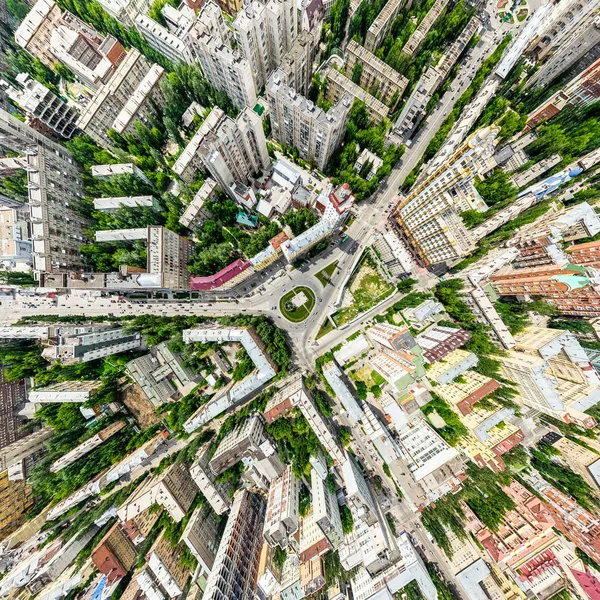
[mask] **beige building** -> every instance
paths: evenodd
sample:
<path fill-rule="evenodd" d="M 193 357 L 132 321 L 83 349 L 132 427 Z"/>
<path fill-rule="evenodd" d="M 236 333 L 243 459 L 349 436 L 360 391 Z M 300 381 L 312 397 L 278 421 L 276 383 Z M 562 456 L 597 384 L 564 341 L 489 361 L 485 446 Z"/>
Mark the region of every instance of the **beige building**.
<path fill-rule="evenodd" d="M 433 5 L 408 40 L 402 49 L 403 53 L 410 57 L 414 56 L 414 55 L 432 26 L 439 17 L 447 5 L 449 0 L 436 0 Z"/>
<path fill-rule="evenodd" d="M 549 441 L 552 446 L 560 451 L 560 456 L 556 457 L 564 466 L 576 472 L 594 489 L 600 488 L 600 453 L 591 450 L 567 438 L 551 432 L 541 441 Z"/>
<path fill-rule="evenodd" d="M 307 31 L 302 31 L 295 40 L 292 46 L 289 50 L 283 57 L 279 68 L 285 77 L 285 83 L 292 88 L 298 93 L 306 96 L 312 83 L 313 69 L 313 64 L 315 56 L 315 40 L 313 34 Z"/>
<path fill-rule="evenodd" d="M 352 78 L 357 64 L 361 65 L 360 77 L 358 83 L 362 88 L 376 94 L 377 98 L 389 107 L 390 111 L 394 110 L 408 84 L 408 80 L 394 69 L 378 58 L 371 52 L 351 39 L 346 49 L 346 77 Z"/>
<path fill-rule="evenodd" d="M 168 289 L 179 290 L 190 289 L 190 275 L 187 269 L 187 265 L 194 252 L 194 243 L 164 227 L 149 227 L 148 234 L 148 272 L 152 274 L 159 274 L 161 279 L 160 287 Z"/>
<path fill-rule="evenodd" d="M 299 482 L 289 465 L 280 476 L 273 479 L 269 488 L 267 508 L 263 533 L 266 542 L 272 546 L 278 545 L 285 548 L 288 544 L 288 537 L 298 529 L 299 521 L 298 505 L 299 497 Z"/>
<path fill-rule="evenodd" d="M 381 44 L 390 31 L 393 23 L 398 15 L 403 4 L 403 0 L 389 0 L 384 6 L 379 14 L 368 29 L 365 39 L 365 48 L 373 53 Z"/>
<path fill-rule="evenodd" d="M 390 109 L 382 102 L 373 96 L 336 69 L 330 68 L 323 74 L 327 79 L 327 91 L 326 96 L 328 101 L 333 104 L 338 102 L 347 95 L 352 96 L 354 100 L 359 100 L 365 103 L 369 118 L 376 125 L 382 122 L 388 115 Z"/>

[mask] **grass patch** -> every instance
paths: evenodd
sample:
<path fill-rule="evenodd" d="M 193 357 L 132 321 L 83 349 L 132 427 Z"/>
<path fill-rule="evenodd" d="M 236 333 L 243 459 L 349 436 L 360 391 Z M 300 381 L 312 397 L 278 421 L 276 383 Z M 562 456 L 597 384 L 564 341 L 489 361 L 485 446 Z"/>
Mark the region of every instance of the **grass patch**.
<path fill-rule="evenodd" d="M 394 287 L 388 283 L 379 270 L 371 254 L 367 251 L 355 273 L 350 280 L 345 293 L 350 295 L 352 299 L 350 304 L 338 310 L 332 317 L 338 327 L 353 320 L 359 315 L 375 306 L 387 297 L 394 292 Z"/>
<path fill-rule="evenodd" d="M 283 296 L 280 301 L 280 309 L 285 318 L 292 322 L 300 322 L 308 318 L 314 306 L 316 301 L 314 293 L 309 288 L 302 286 L 295 288 Z M 307 299 L 305 303 L 297 307 L 292 304 L 292 299 L 303 293 L 304 293 Z"/>
<path fill-rule="evenodd" d="M 319 281 L 324 288 L 330 280 L 332 275 L 337 267 L 338 261 L 335 261 L 329 265 L 317 273 L 315 276 Z"/>
<path fill-rule="evenodd" d="M 322 325 L 317 334 L 316 338 L 317 340 L 334 330 L 334 326 L 330 319 L 328 318 L 327 318 Z"/>

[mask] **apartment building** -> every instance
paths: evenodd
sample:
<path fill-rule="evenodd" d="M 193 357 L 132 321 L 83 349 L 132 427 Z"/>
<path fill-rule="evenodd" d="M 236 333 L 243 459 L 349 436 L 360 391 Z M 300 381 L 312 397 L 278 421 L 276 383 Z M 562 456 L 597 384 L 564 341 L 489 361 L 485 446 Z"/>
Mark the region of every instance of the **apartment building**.
<path fill-rule="evenodd" d="M 95 360 L 123 352 L 140 348 L 143 342 L 140 333 L 132 333 L 123 328 L 113 328 L 109 326 L 92 326 L 79 328 L 74 332 L 68 332 L 64 335 L 59 335 L 51 340 L 49 345 L 42 351 L 42 356 L 49 361 L 58 361 L 64 364 L 73 364 Z"/>
<path fill-rule="evenodd" d="M 70 152 L 25 124 L 9 113 L 0 109 L 0 132 L 3 148 L 24 156 L 27 163 L 28 195 L 31 229 L 33 268 L 38 273 L 51 272 L 67 269 L 79 270 L 84 267 L 79 247 L 88 241 L 83 231 L 89 226 L 89 221 L 80 211 L 80 203 L 85 194 L 79 168 L 74 162 Z"/>
<path fill-rule="evenodd" d="M 465 190 L 465 186 L 471 186 L 475 176 L 488 170 L 488 160 L 492 157 L 499 127 L 487 127 L 474 133 L 461 145 L 447 162 L 432 173 L 413 189 L 409 195 L 402 199 L 394 215 L 400 228 L 425 265 L 431 265 L 456 260 L 472 252 L 476 243 L 462 221 L 460 213 L 470 208 L 483 209 L 478 199 L 470 197 L 471 191 Z"/>
<path fill-rule="evenodd" d="M 155 116 L 157 110 L 160 111 L 165 108 L 166 101 L 160 88 L 160 84 L 165 74 L 165 70 L 158 65 L 153 64 L 139 84 L 132 96 L 129 98 L 115 119 L 112 127 L 117 133 L 122 135 L 126 133 L 136 135 L 134 125 L 136 121 L 148 125 L 151 117 Z"/>
<path fill-rule="evenodd" d="M 587 356 L 577 340 L 570 332 L 534 327 L 530 327 L 515 337 L 516 346 L 501 358 L 501 367 L 503 376 L 515 382 L 521 399 L 527 406 L 568 422 L 574 422 L 586 428 L 595 427 L 595 420 L 583 412 L 596 403 L 600 397 L 600 379 L 591 364 Z"/>
<path fill-rule="evenodd" d="M 590 242 L 586 243 L 578 244 L 568 247 L 566 251 L 569 262 L 578 265 L 586 267 L 596 268 L 600 268 L 600 242 Z"/>
<path fill-rule="evenodd" d="M 128 197 L 110 197 L 94 198 L 94 210 L 107 213 L 112 213 L 117 211 L 121 208 L 150 208 L 158 212 L 160 206 L 153 196 L 132 196 Z"/>
<path fill-rule="evenodd" d="M 197 451 L 193 464 L 190 468 L 190 475 L 209 503 L 215 513 L 221 515 L 227 512 L 231 506 L 231 502 L 228 483 L 217 483 L 217 477 L 213 472 L 209 465 L 211 450 L 211 444 L 206 444 Z"/>
<path fill-rule="evenodd" d="M 250 109 L 244 109 L 235 121 L 227 116 L 221 109 L 215 107 L 207 117 L 202 125 L 173 166 L 174 172 L 183 180 L 188 183 L 192 182 L 199 171 L 203 170 L 208 172 L 219 188 L 235 200 L 235 195 L 231 187 L 237 182 L 249 183 L 251 175 L 263 172 L 270 164 L 262 123 L 259 116 Z"/>
<path fill-rule="evenodd" d="M 597 14 L 597 7 L 594 0 L 570 0 L 554 5 L 549 17 L 538 30 L 535 38 L 529 46 L 528 50 L 534 58 L 542 63 L 532 77 L 527 80 L 526 87 L 541 87 L 546 86 L 564 72 L 600 42 L 600 19 Z"/>
<path fill-rule="evenodd" d="M 465 49 L 471 39 L 481 25 L 480 20 L 473 16 L 454 43 L 448 49 L 435 66 L 431 64 L 422 75 L 407 101 L 395 125 L 396 131 L 406 138 L 410 138 L 416 130 L 417 126 L 423 117 L 425 109 L 431 99 L 448 75 L 450 71 Z"/>
<path fill-rule="evenodd" d="M 411 334 L 407 326 L 400 326 L 383 323 L 378 323 L 367 329 L 367 336 L 373 341 L 394 352 L 399 352 L 403 350 L 410 350 L 416 345 L 416 341 Z"/>
<path fill-rule="evenodd" d="M 215 181 L 209 177 L 205 181 L 185 210 L 179 220 L 180 224 L 192 230 L 199 229 L 205 221 L 210 218 L 210 212 L 203 206 L 207 200 L 217 200 L 217 185 Z"/>
<path fill-rule="evenodd" d="M 507 296 L 514 296 L 520 299 L 527 299 L 533 296 L 539 296 L 555 306 L 561 314 L 587 318 L 600 316 L 600 290 L 594 278 L 587 277 L 584 268 L 579 266 L 568 266 L 549 265 L 536 267 L 512 270 L 491 277 L 490 281 L 495 293 L 502 297 Z"/>
<path fill-rule="evenodd" d="M 26 400 L 26 389 L 24 380 L 12 382 L 6 380 L 5 373 L 5 369 L 1 367 L 0 372 L 0 449 L 9 445 L 24 437 L 26 433 L 20 429 L 24 422 L 19 416 L 17 412 L 20 405 L 24 404 Z"/>
<path fill-rule="evenodd" d="M 198 562 L 201 569 L 199 575 L 207 580 L 213 567 L 220 540 L 221 527 L 214 514 L 209 507 L 204 506 L 198 508 L 193 512 L 183 533 L 181 539 L 187 546 Z"/>
<path fill-rule="evenodd" d="M 293 146 L 297 148 L 301 157 L 306 161 L 317 166 L 319 170 L 324 170 L 332 154 L 342 142 L 345 134 L 346 126 L 352 104 L 352 97 L 346 93 L 337 104 L 325 112 L 284 84 L 285 75 L 276 70 L 270 77 L 266 87 L 266 98 L 269 104 L 273 136 L 275 140 L 288 146 Z"/>
<path fill-rule="evenodd" d="M 244 489 L 237 492 L 227 521 L 204 593 L 203 600 L 223 600 L 227 598 L 237 598 L 241 600 L 254 600 L 258 576 L 258 570 L 263 540 L 262 532 L 266 509 L 266 503 L 263 497 Z"/>
<path fill-rule="evenodd" d="M 146 573 L 153 579 L 155 584 L 170 598 L 173 600 L 181 597 L 186 588 L 187 582 L 191 574 L 190 569 L 182 564 L 183 547 L 180 544 L 174 547 L 163 531 L 148 553 L 146 565 Z M 151 594 L 150 597 L 156 597 Z"/>
<path fill-rule="evenodd" d="M 22 47 L 36 57 L 46 66 L 52 69 L 58 61 L 62 62 L 78 76 L 83 83 L 95 88 L 108 80 L 125 55 L 125 51 L 119 42 L 110 36 L 103 37 L 95 30 L 67 11 L 63 11 L 53 0 L 38 0 L 22 21 L 15 32 L 15 41 Z"/>
<path fill-rule="evenodd" d="M 312 516 L 313 522 L 320 528 L 332 549 L 336 549 L 344 542 L 344 536 L 338 504 L 336 496 L 328 487 L 327 483 L 314 468 L 311 472 Z"/>
<path fill-rule="evenodd" d="M 438 396 L 451 405 L 455 407 L 464 417 L 472 411 L 475 404 L 500 388 L 500 384 L 495 380 L 477 372 L 468 370 L 462 375 L 463 381 L 459 382 L 455 381 L 437 386 L 435 392 Z"/>
<path fill-rule="evenodd" d="M 148 80 L 144 81 L 149 72 L 153 69 L 153 74 L 158 74 L 158 70 L 152 67 L 148 61 L 137 50 L 131 50 L 119 65 L 109 80 L 98 88 L 97 92 L 80 116 L 77 125 L 98 144 L 108 149 L 113 145 L 106 132 L 114 126 L 116 119 L 129 101 L 135 96 L 135 102 L 140 104 L 140 113 L 134 116 L 143 120 L 149 118 L 151 108 L 148 103 L 140 100 L 140 95 L 143 96 L 142 81 L 146 87 Z M 160 91 L 153 87 L 147 91 L 155 99 L 160 98 Z M 163 98 L 160 105 L 164 105 Z M 131 109 L 134 104 L 130 104 Z"/>
<path fill-rule="evenodd" d="M 194 252 L 194 242 L 162 227 L 148 227 L 148 272 L 160 276 L 160 287 L 173 290 L 185 290 L 190 289 L 190 275 L 187 269 L 187 265 Z"/>
<path fill-rule="evenodd" d="M 345 73 L 347 78 L 352 78 L 357 64 L 361 64 L 358 85 L 365 90 L 377 90 L 377 95 L 381 102 L 388 106 L 390 111 L 394 111 L 408 84 L 408 80 L 394 69 L 378 58 L 371 52 L 359 44 L 354 40 L 350 40 L 346 48 L 346 56 Z"/>
<path fill-rule="evenodd" d="M 134 567 L 137 562 L 138 556 L 138 551 L 118 520 L 110 529 L 94 549 L 91 554 L 91 559 L 94 565 L 102 574 L 106 575 L 110 583 L 125 576 Z"/>
<path fill-rule="evenodd" d="M 126 426 L 125 421 L 117 421 L 99 431 L 99 432 L 90 437 L 67 453 L 52 463 L 49 470 L 53 473 L 56 473 L 83 457 L 112 437 Z"/>
<path fill-rule="evenodd" d="M 77 110 L 68 105 L 45 86 L 32 78 L 26 73 L 19 73 L 16 78 L 19 88 L 8 85 L 4 86 L 9 98 L 19 105 L 26 115 L 28 124 L 42 133 L 64 139 L 69 139 L 76 131 Z"/>
<path fill-rule="evenodd" d="M 42 388 L 36 388 L 31 390 L 28 395 L 28 401 L 32 403 L 49 403 L 70 402 L 81 403 L 89 401 L 95 392 L 99 389 L 102 384 L 100 380 L 95 380 L 83 381 L 75 380 L 59 382 Z"/>
<path fill-rule="evenodd" d="M 283 548 L 288 546 L 290 536 L 297 531 L 299 524 L 298 502 L 299 498 L 299 482 L 292 471 L 292 467 L 288 465 L 281 475 L 272 480 L 269 489 L 265 520 L 263 531 L 263 537 L 268 544 L 273 547 L 277 545 Z"/>
<path fill-rule="evenodd" d="M 398 15 L 403 4 L 403 0 L 391 0 L 386 3 L 381 11 L 370 26 L 367 32 L 364 45 L 367 50 L 374 53 L 391 30 L 392 24 Z"/>
<path fill-rule="evenodd" d="M 342 372 L 334 361 L 330 361 L 322 366 L 323 376 L 334 392 L 336 397 L 340 402 L 343 408 L 347 411 L 348 415 L 356 424 L 364 418 L 363 412 L 358 402 L 355 398 L 351 390 L 348 386 Z"/>
<path fill-rule="evenodd" d="M 539 123 L 550 119 L 557 115 L 561 110 L 568 106 L 586 106 L 600 98 L 600 58 L 575 77 L 560 90 L 532 111 L 528 116 L 526 128 L 529 129 L 535 128 Z"/>
<path fill-rule="evenodd" d="M 469 341 L 472 337 L 470 333 L 462 329 L 437 325 L 433 325 L 415 338 L 416 343 L 423 351 L 423 356 L 426 362 L 430 364 L 443 360 L 450 353 L 459 348 Z"/>
<path fill-rule="evenodd" d="M 354 100 L 358 100 L 365 103 L 370 120 L 376 125 L 382 122 L 389 114 L 389 107 L 366 91 L 360 86 L 356 84 L 342 73 L 334 68 L 329 68 L 322 74 L 327 80 L 327 90 L 326 94 L 327 100 L 332 104 L 336 104 L 349 94 Z"/>
<path fill-rule="evenodd" d="M 18 202 L 14 202 L 15 206 L 0 206 L 0 263 L 5 270 L 29 271 L 33 265 L 32 254 L 31 227 L 29 221 L 29 211 L 27 207 Z"/>
<path fill-rule="evenodd" d="M 119 22 L 130 27 L 135 27 L 135 19 L 138 14 L 147 14 L 152 4 L 152 0 L 98 0 L 100 5 L 114 18 Z"/>
<path fill-rule="evenodd" d="M 314 34 L 309 31 L 303 30 L 298 34 L 291 47 L 282 58 L 279 68 L 285 79 L 284 80 L 285 85 L 292 88 L 298 93 L 306 96 L 312 83 L 313 71 L 313 63 L 315 58 L 316 44 Z"/>
<path fill-rule="evenodd" d="M 491 410 L 476 407 L 467 415 L 462 418 L 462 421 L 475 437 L 497 456 L 501 456 L 512 449 L 523 441 L 524 435 L 520 428 L 511 421 L 515 412 L 508 408 L 497 407 Z"/>
<path fill-rule="evenodd" d="M 600 454 L 552 431 L 547 434 L 542 438 L 542 442 L 552 446 L 561 453 L 560 455 L 554 458 L 566 467 L 580 475 L 594 489 L 600 487 Z"/>
<path fill-rule="evenodd" d="M 53 429 L 49 427 L 42 427 L 6 446 L 0 450 L 0 472 L 8 470 L 8 477 L 9 481 L 21 481 L 25 480 L 33 467 L 46 453 L 46 442 L 53 437 L 54 433 Z"/>
<path fill-rule="evenodd" d="M 409 57 L 413 57 L 429 31 L 434 24 L 441 15 L 448 3 L 448 0 L 436 0 L 403 47 L 402 52 Z"/>
<path fill-rule="evenodd" d="M 199 490 L 188 469 L 184 463 L 178 462 L 167 469 L 156 478 L 151 478 L 136 490 L 118 510 L 119 519 L 124 522 L 134 518 L 154 504 L 159 504 L 166 510 L 174 521 L 178 523 L 184 518 L 195 499 Z"/>
<path fill-rule="evenodd" d="M 271 72 L 279 67 L 285 54 L 290 50 L 299 32 L 298 21 L 298 13 L 295 2 L 288 0 L 270 0 L 264 4 L 255 0 L 242 8 L 237 15 L 233 25 L 235 38 L 240 52 L 249 64 L 254 77 L 256 89 L 260 90 L 264 88 Z"/>
<path fill-rule="evenodd" d="M 577 546 L 584 549 L 586 553 L 596 561 L 600 560 L 600 520 L 589 512 L 578 505 L 574 499 L 559 491 L 539 476 L 531 474 L 526 477 L 527 483 L 532 486 L 535 491 L 542 496 L 545 506 L 554 521 L 554 525 L 560 532 Z"/>

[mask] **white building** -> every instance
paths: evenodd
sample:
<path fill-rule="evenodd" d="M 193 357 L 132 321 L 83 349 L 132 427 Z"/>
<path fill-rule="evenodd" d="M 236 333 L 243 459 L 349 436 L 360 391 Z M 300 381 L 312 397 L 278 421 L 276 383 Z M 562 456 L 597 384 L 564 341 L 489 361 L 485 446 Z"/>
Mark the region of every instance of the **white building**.
<path fill-rule="evenodd" d="M 152 196 L 136 196 L 134 197 L 119 197 L 97 198 L 94 199 L 94 209 L 103 212 L 114 212 L 121 208 L 137 208 L 139 207 L 156 209 L 157 204 Z"/>
<path fill-rule="evenodd" d="M 288 537 L 298 530 L 299 522 L 298 504 L 299 498 L 299 482 L 289 465 L 282 474 L 272 480 L 269 488 L 266 515 L 263 530 L 263 535 L 267 543 L 273 547 L 278 545 L 284 549 L 288 544 Z"/>
<path fill-rule="evenodd" d="M 28 401 L 34 403 L 56 403 L 69 402 L 80 403 L 87 402 L 98 389 L 101 385 L 101 381 L 64 381 L 42 388 L 34 389 L 29 392 Z"/>
<path fill-rule="evenodd" d="M 319 476 L 315 468 L 311 471 L 312 515 L 313 521 L 319 526 L 332 548 L 336 549 L 341 545 L 344 540 L 344 536 L 338 504 L 336 496 L 328 487 L 327 482 Z"/>
<path fill-rule="evenodd" d="M 225 513 L 229 510 L 231 503 L 229 492 L 229 485 L 226 483 L 217 483 L 217 478 L 210 468 L 209 463 L 210 443 L 199 449 L 190 470 L 190 474 L 196 484 L 208 501 L 215 513 L 221 515 Z"/>
<path fill-rule="evenodd" d="M 99 4 L 114 18 L 121 23 L 131 27 L 135 27 L 135 19 L 138 14 L 147 14 L 153 3 L 152 0 L 99 0 Z"/>
<path fill-rule="evenodd" d="M 323 366 L 323 375 L 334 392 L 336 397 L 341 403 L 343 408 L 347 411 L 350 418 L 357 423 L 364 418 L 364 414 L 358 402 L 344 380 L 342 372 L 335 362 L 331 361 Z"/>
<path fill-rule="evenodd" d="M 217 197 L 216 191 L 218 186 L 215 181 L 209 177 L 205 181 L 183 213 L 179 220 L 180 224 L 190 229 L 196 229 L 200 228 L 206 219 L 210 218 L 209 213 L 203 204 L 208 200 L 215 200 Z"/>

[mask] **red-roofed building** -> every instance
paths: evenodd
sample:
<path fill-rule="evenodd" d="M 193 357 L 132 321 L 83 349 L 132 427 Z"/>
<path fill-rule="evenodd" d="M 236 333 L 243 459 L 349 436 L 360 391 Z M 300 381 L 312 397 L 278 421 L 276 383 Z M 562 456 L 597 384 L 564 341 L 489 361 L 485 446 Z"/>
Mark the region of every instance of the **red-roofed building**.
<path fill-rule="evenodd" d="M 587 567 L 585 567 L 585 571 L 581 571 L 570 567 L 570 569 L 573 575 L 588 597 L 592 600 L 600 600 L 600 580 L 593 575 Z"/>
<path fill-rule="evenodd" d="M 230 289 L 252 274 L 254 271 L 250 262 L 238 259 L 212 276 L 202 277 L 191 277 L 190 282 L 190 288 L 194 291 L 209 291 L 217 288 Z"/>

